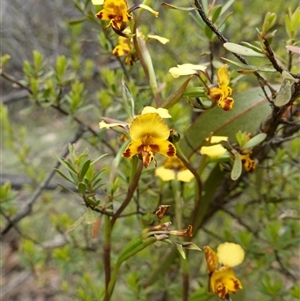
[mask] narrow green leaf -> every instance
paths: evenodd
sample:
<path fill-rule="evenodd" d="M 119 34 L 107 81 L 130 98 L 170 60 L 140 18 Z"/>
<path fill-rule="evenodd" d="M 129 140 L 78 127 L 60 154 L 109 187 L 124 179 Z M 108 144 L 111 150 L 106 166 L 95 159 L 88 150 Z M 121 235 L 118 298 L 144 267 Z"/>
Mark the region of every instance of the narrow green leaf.
<path fill-rule="evenodd" d="M 243 68 L 244 70 L 241 71 L 248 70 L 252 72 L 258 71 L 265 72 L 277 72 L 274 68 L 270 67 L 255 66 L 251 65 L 247 65 L 242 63 L 227 59 L 228 58 L 221 57 L 222 61 L 227 62 L 236 66 Z"/>
<path fill-rule="evenodd" d="M 55 169 L 56 172 L 65 179 L 73 184 L 75 184 L 75 182 L 71 179 L 69 178 L 65 175 L 58 169 Z"/>
<path fill-rule="evenodd" d="M 85 216 L 85 223 L 88 224 L 93 224 L 97 221 L 97 217 L 95 216 L 95 212 L 90 208 L 88 206 Z"/>
<path fill-rule="evenodd" d="M 264 57 L 266 56 L 262 54 L 255 51 L 250 48 L 243 46 L 242 46 L 238 44 L 227 42 L 228 43 L 224 43 L 223 45 L 227 50 L 232 52 L 238 54 L 246 56 Z"/>
<path fill-rule="evenodd" d="M 189 82 L 193 77 L 193 75 L 186 80 L 184 82 L 177 91 L 170 95 L 162 105 L 161 107 L 167 109 L 171 107 L 180 101 L 186 89 Z"/>
<path fill-rule="evenodd" d="M 75 222 L 66 232 L 66 234 L 72 231 L 82 223 L 85 219 L 86 213 L 84 213 L 79 219 L 75 221 Z"/>
<path fill-rule="evenodd" d="M 212 18 L 211 17 L 212 23 L 215 23 L 218 19 L 220 15 L 222 10 L 222 6 L 216 6 L 213 11 Z"/>
<path fill-rule="evenodd" d="M 83 164 L 81 171 L 80 170 L 79 180 L 82 181 L 86 174 L 90 166 L 91 162 L 92 161 L 88 160 Z"/>
<path fill-rule="evenodd" d="M 95 164 L 95 163 L 108 155 L 109 154 L 104 154 L 95 159 L 91 162 L 91 165 Z"/>
<path fill-rule="evenodd" d="M 235 181 L 236 180 L 239 178 L 242 172 L 242 164 L 241 159 L 239 154 L 238 152 L 235 156 L 233 167 L 231 173 L 231 179 Z"/>
<path fill-rule="evenodd" d="M 281 86 L 279 91 L 274 102 L 274 103 L 277 107 L 281 107 L 285 105 L 290 101 L 292 94 L 291 88 L 292 84 L 290 80 L 286 79 L 283 82 L 282 86 Z"/>
<path fill-rule="evenodd" d="M 251 148 L 259 144 L 265 140 L 267 136 L 265 133 L 259 133 L 259 134 L 250 139 L 248 142 L 243 145 L 243 149 L 250 148 Z"/>
<path fill-rule="evenodd" d="M 68 170 L 71 172 L 75 173 L 76 175 L 76 172 L 74 168 L 64 159 L 55 154 L 55 156 L 57 159 L 61 164 L 63 166 Z"/>
<path fill-rule="evenodd" d="M 85 194 L 86 190 L 86 185 L 82 182 L 80 182 L 77 187 L 79 191 L 81 194 Z"/>
<path fill-rule="evenodd" d="M 84 18 L 81 18 L 70 20 L 68 22 L 69 25 L 74 25 L 82 23 L 86 21 L 86 17 L 82 17 Z"/>
<path fill-rule="evenodd" d="M 163 3 L 165 2 L 161 3 L 161 5 L 169 9 L 173 9 L 183 11 L 192 11 L 196 9 L 193 7 L 181 7 L 169 4 L 170 3 Z"/>

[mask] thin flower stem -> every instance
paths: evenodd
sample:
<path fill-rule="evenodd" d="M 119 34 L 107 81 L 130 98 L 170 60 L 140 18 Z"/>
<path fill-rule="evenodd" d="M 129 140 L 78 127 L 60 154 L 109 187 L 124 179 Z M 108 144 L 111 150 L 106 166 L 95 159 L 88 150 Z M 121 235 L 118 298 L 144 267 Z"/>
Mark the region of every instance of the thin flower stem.
<path fill-rule="evenodd" d="M 106 291 L 108 290 L 108 286 L 111 279 L 111 253 L 111 224 L 110 217 L 106 215 L 105 217 L 104 215 L 104 235 L 103 254 L 104 267 L 105 279 L 105 287 Z"/>
<path fill-rule="evenodd" d="M 112 229 L 116 221 L 121 214 L 128 205 L 131 200 L 136 189 L 138 185 L 139 180 L 142 172 L 143 166 L 142 160 L 139 160 L 135 175 L 134 176 L 134 177 L 128 188 L 127 193 L 125 199 L 120 207 L 114 215 L 112 219 L 111 220 L 111 227 Z"/>
<path fill-rule="evenodd" d="M 182 202 L 180 189 L 179 184 L 180 184 L 176 179 L 172 181 L 172 188 L 175 201 L 175 220 L 176 228 L 178 229 L 182 229 L 183 227 L 182 218 L 183 206 Z M 183 301 L 188 301 L 189 283 L 189 277 L 188 264 L 187 260 L 181 257 L 182 280 L 182 287 L 183 291 L 182 298 Z M 179 239 L 182 241 L 185 239 L 181 238 Z M 187 249 L 186 252 L 188 251 Z"/>

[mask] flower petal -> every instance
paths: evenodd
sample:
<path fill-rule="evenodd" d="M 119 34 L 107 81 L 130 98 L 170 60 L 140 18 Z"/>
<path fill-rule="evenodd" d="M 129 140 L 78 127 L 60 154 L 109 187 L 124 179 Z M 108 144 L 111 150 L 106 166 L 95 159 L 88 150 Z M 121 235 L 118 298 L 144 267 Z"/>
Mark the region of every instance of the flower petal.
<path fill-rule="evenodd" d="M 92 0 L 92 4 L 95 5 L 103 5 L 104 1 L 105 0 Z"/>
<path fill-rule="evenodd" d="M 169 42 L 170 40 L 164 37 L 162 37 L 158 35 L 154 35 L 148 34 L 148 38 L 150 39 L 154 39 L 158 41 L 163 44 L 165 44 Z"/>
<path fill-rule="evenodd" d="M 197 70 L 205 72 L 207 68 L 208 67 L 201 65 L 187 64 L 183 64 L 181 65 L 177 65 L 177 67 L 173 67 L 169 69 L 169 71 L 174 78 L 177 78 L 182 75 L 187 75 L 198 74 Z"/>
<path fill-rule="evenodd" d="M 168 113 L 168 110 L 164 108 L 160 108 L 156 109 L 156 108 L 149 106 L 147 106 L 142 110 L 141 115 L 149 113 L 156 113 L 160 115 L 160 117 L 165 118 L 169 118 L 173 117 Z"/>
<path fill-rule="evenodd" d="M 226 153 L 227 150 L 220 144 L 216 144 L 218 145 L 206 146 L 201 147 L 200 152 L 202 155 L 206 155 L 212 158 L 216 158 L 221 156 Z"/>
<path fill-rule="evenodd" d="M 228 71 L 228 67 L 227 65 L 223 65 L 222 67 L 218 69 L 218 74 L 217 72 L 218 78 L 218 84 L 220 88 L 224 87 L 229 85 L 230 79 L 230 77 Z"/>
<path fill-rule="evenodd" d="M 239 290 L 242 289 L 242 285 L 239 279 L 237 279 L 232 269 L 223 267 L 222 269 L 216 270 L 211 274 L 210 279 L 210 291 L 218 295 L 219 298 L 224 299 L 228 294 L 229 293 L 234 293 Z"/>
<path fill-rule="evenodd" d="M 158 17 L 159 13 L 158 12 L 153 10 L 152 8 L 147 5 L 143 4 L 139 4 L 138 7 L 142 8 L 149 11 L 150 12 L 156 17 Z"/>
<path fill-rule="evenodd" d="M 218 256 L 209 246 L 204 246 L 205 259 L 206 259 L 207 264 L 209 273 L 211 273 L 216 270 L 217 266 L 219 261 Z"/>
<path fill-rule="evenodd" d="M 194 176 L 191 172 L 190 170 L 186 169 L 187 170 L 178 171 L 177 176 L 178 181 L 186 182 L 190 182 L 194 177 Z"/>
<path fill-rule="evenodd" d="M 170 134 L 170 130 L 166 123 L 163 120 L 157 113 L 148 113 L 146 114 L 140 115 L 135 118 L 132 122 L 130 126 L 130 135 L 131 139 L 136 141 L 141 140 L 150 135 L 153 139 L 167 140 Z"/>
<path fill-rule="evenodd" d="M 218 102 L 218 106 L 222 108 L 224 111 L 228 111 L 232 110 L 232 109 L 234 102 L 233 98 L 229 97 L 221 99 Z"/>
<path fill-rule="evenodd" d="M 176 179 L 175 178 L 175 171 L 171 169 L 168 169 L 162 166 L 155 169 L 155 175 L 159 177 L 164 181 L 168 181 Z"/>
<path fill-rule="evenodd" d="M 122 155 L 122 157 L 129 158 L 130 158 L 139 153 L 140 153 L 140 151 L 139 149 L 142 145 L 141 141 L 133 141 L 129 143 L 129 144 L 125 150 Z"/>
<path fill-rule="evenodd" d="M 222 141 L 227 141 L 228 139 L 228 137 L 226 136 L 214 136 L 210 137 L 209 139 L 209 137 L 204 140 L 209 141 L 210 141 L 211 145 L 212 144 L 218 143 Z"/>
<path fill-rule="evenodd" d="M 153 139 L 151 144 L 150 145 L 151 150 L 156 153 L 158 153 L 167 157 L 172 157 L 176 155 L 176 149 L 174 145 L 170 142 L 165 140 L 157 139 Z"/>
<path fill-rule="evenodd" d="M 101 121 L 99 124 L 99 128 L 102 129 L 106 128 L 106 129 L 119 126 L 123 128 L 125 128 L 129 125 L 128 124 L 124 122 L 116 123 L 109 123 L 109 124 L 104 121 Z"/>
<path fill-rule="evenodd" d="M 245 253 L 241 246 L 238 244 L 226 242 L 224 243 L 219 245 L 217 249 L 217 254 L 219 258 L 219 262 L 224 265 L 226 266 L 233 267 L 239 265 L 244 259 Z"/>

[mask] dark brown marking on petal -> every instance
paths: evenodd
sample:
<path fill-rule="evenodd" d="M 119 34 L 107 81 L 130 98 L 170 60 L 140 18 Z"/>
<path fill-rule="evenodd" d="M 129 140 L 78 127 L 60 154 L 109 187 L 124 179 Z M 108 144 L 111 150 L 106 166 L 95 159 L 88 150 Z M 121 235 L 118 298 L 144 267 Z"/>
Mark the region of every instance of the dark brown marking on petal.
<path fill-rule="evenodd" d="M 100 12 L 96 14 L 96 16 L 97 18 L 102 19 L 103 17 L 103 13 L 101 10 Z"/>
<path fill-rule="evenodd" d="M 143 144 L 141 145 L 137 148 L 137 152 L 139 153 L 143 152 L 144 148 L 144 145 Z"/>
<path fill-rule="evenodd" d="M 174 146 L 171 144 L 169 144 L 168 147 L 167 155 L 170 156 L 174 156 L 176 154 L 176 150 Z"/>
<path fill-rule="evenodd" d="M 130 158 L 131 157 L 131 153 L 129 148 L 128 148 L 123 152 L 122 156 L 126 158 Z"/>
<path fill-rule="evenodd" d="M 109 14 L 108 17 L 111 21 L 112 19 L 116 20 L 116 15 L 114 14 Z"/>
<path fill-rule="evenodd" d="M 151 144 L 150 146 L 151 150 L 155 152 L 159 152 L 160 149 L 158 145 L 154 144 Z"/>

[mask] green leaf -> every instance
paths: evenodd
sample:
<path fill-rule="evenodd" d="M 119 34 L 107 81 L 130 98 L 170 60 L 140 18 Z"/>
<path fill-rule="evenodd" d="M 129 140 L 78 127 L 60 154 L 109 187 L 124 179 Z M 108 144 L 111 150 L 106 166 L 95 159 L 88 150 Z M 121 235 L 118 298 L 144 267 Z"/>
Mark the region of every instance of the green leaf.
<path fill-rule="evenodd" d="M 74 25 L 82 23 L 86 21 L 87 20 L 86 17 L 83 17 L 81 18 L 70 20 L 68 22 L 69 25 Z"/>
<path fill-rule="evenodd" d="M 81 194 L 85 194 L 86 190 L 86 185 L 82 182 L 80 182 L 77 187 L 79 191 Z"/>
<path fill-rule="evenodd" d="M 235 155 L 234 163 L 233 165 L 231 173 L 231 179 L 235 181 L 236 180 L 239 178 L 242 172 L 242 164 L 241 159 L 239 153 L 238 153 L 236 154 Z"/>
<path fill-rule="evenodd" d="M 243 145 L 243 149 L 250 148 L 251 148 L 259 144 L 266 139 L 267 135 L 264 133 L 259 133 L 259 134 L 250 139 L 250 140 Z"/>
<path fill-rule="evenodd" d="M 222 6 L 216 6 L 213 10 L 212 16 L 211 21 L 212 19 L 212 23 L 215 23 L 218 19 L 220 15 L 222 10 Z"/>
<path fill-rule="evenodd" d="M 238 95 L 233 95 L 235 101 L 232 111 L 226 112 L 218 107 L 203 112 L 194 122 L 187 131 L 184 137 L 179 141 L 179 145 L 187 158 L 199 151 L 200 147 L 205 143 L 205 139 L 213 132 L 213 135 L 224 136 L 228 136 L 231 141 L 235 141 L 235 134 L 240 130 L 246 132 L 250 132 L 254 133 L 258 130 L 261 123 L 271 113 L 271 109 L 267 101 L 264 97 L 261 88 L 256 88 L 250 89 Z"/>
<path fill-rule="evenodd" d="M 92 161 L 88 160 L 83 164 L 81 171 L 80 170 L 79 180 L 82 181 L 86 174 L 90 166 L 91 162 Z"/>
<path fill-rule="evenodd" d="M 169 9 L 174 9 L 182 11 L 192 11 L 196 9 L 193 7 L 181 7 L 169 4 L 170 3 L 164 3 L 164 1 L 161 5 Z"/>
<path fill-rule="evenodd" d="M 72 231 L 82 223 L 85 219 L 86 213 L 84 213 L 79 219 L 75 221 L 75 222 L 66 232 L 66 234 Z"/>
<path fill-rule="evenodd" d="M 55 169 L 56 172 L 65 179 L 73 184 L 76 184 L 73 180 L 69 178 L 58 169 Z"/>
<path fill-rule="evenodd" d="M 239 67 L 245 69 L 237 72 L 243 73 L 247 73 L 243 71 L 246 70 L 247 70 L 252 73 L 256 71 L 267 72 L 277 72 L 274 68 L 270 67 L 256 66 L 244 64 L 240 62 L 238 62 L 222 57 L 222 61 L 224 61 Z"/>
<path fill-rule="evenodd" d="M 238 54 L 246 56 L 264 57 L 266 56 L 262 54 L 255 51 L 250 48 L 243 46 L 242 46 L 238 44 L 227 42 L 228 43 L 224 43 L 223 45 L 227 50 L 232 52 Z"/>
<path fill-rule="evenodd" d="M 280 88 L 279 92 L 278 92 L 275 100 L 274 101 L 275 106 L 280 107 L 284 106 L 285 105 L 291 100 L 292 93 L 291 88 L 292 84 L 290 80 L 286 79 L 283 82 L 282 86 Z"/>
<path fill-rule="evenodd" d="M 154 237 L 151 237 L 144 239 L 140 236 L 131 240 L 121 251 L 117 261 L 118 263 L 119 264 L 120 264 L 137 253 L 142 250 L 149 245 L 152 244 L 158 240 Z"/>
<path fill-rule="evenodd" d="M 186 80 L 184 82 L 180 87 L 178 90 L 168 97 L 164 103 L 163 103 L 161 107 L 167 109 L 171 107 L 177 103 L 181 100 L 184 93 L 190 80 L 193 78 L 193 75 Z"/>
<path fill-rule="evenodd" d="M 88 224 L 93 224 L 97 221 L 97 217 L 95 216 L 95 212 L 90 208 L 88 206 L 85 216 L 85 223 Z"/>
<path fill-rule="evenodd" d="M 62 158 L 55 154 L 55 156 L 57 159 L 61 164 L 63 166 L 68 170 L 69 170 L 70 174 L 71 172 L 75 174 L 76 174 L 76 172 L 72 165 L 63 158 Z"/>

